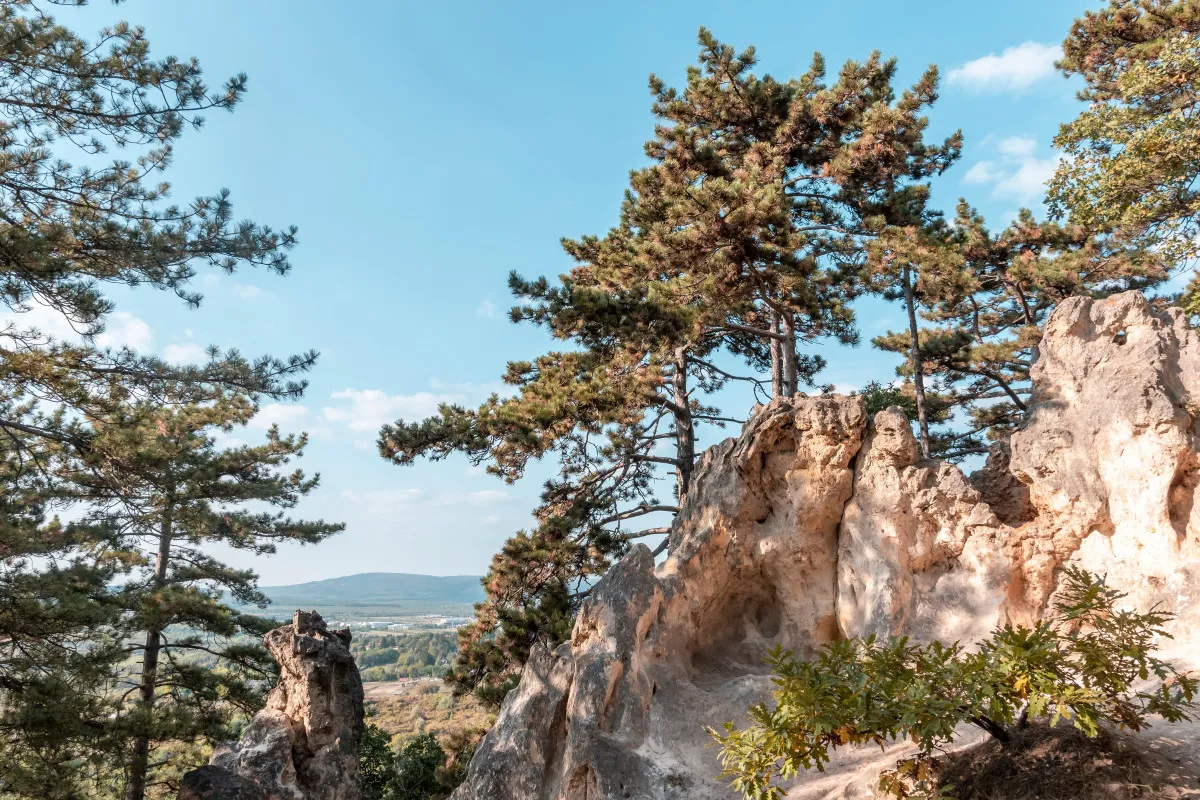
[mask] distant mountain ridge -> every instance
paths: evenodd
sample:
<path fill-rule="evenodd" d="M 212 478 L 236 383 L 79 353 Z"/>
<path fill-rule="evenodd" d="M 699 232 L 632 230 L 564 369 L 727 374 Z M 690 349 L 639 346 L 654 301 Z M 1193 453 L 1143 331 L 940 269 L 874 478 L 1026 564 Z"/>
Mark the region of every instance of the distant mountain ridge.
<path fill-rule="evenodd" d="M 485 599 L 480 577 L 471 575 L 437 576 L 418 574 L 371 572 L 290 585 L 259 587 L 270 600 L 272 609 L 314 608 L 324 613 L 336 610 L 378 613 L 425 612 L 469 609 L 471 605 Z"/>

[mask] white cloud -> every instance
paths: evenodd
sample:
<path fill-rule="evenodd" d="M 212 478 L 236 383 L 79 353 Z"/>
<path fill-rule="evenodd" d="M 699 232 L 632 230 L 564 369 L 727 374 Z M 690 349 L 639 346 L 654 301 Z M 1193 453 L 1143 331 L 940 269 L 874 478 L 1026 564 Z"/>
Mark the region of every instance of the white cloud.
<path fill-rule="evenodd" d="M 1046 185 L 1053 175 L 1059 160 L 1056 156 L 1044 159 L 1031 158 L 1022 162 L 1016 170 L 996 183 L 993 190 L 993 195 L 999 197 L 1008 197 L 1026 203 L 1040 202 L 1044 198 Z"/>
<path fill-rule="evenodd" d="M 27 332 L 35 330 L 44 338 L 79 344 L 84 340 L 81 334 L 82 328 L 77 328 L 60 312 L 39 303 L 35 299 L 26 311 L 0 313 L 0 331 Z M 127 312 L 120 311 L 110 314 L 105 320 L 105 330 L 93 338 L 98 347 L 118 349 L 125 347 L 145 353 L 153 350 L 155 337 L 151 328 L 145 321 Z"/>
<path fill-rule="evenodd" d="M 389 518 L 423 501 L 427 497 L 422 489 L 406 488 L 400 489 L 366 490 L 345 490 L 340 493 L 340 498 L 366 517 L 380 517 Z"/>
<path fill-rule="evenodd" d="M 243 299 L 254 299 L 263 295 L 263 290 L 254 285 L 234 283 L 232 289 L 234 293 Z"/>
<path fill-rule="evenodd" d="M 107 322 L 105 331 L 95 337 L 96 343 L 102 347 L 120 348 L 127 347 L 135 351 L 150 351 L 153 347 L 154 337 L 149 325 L 139 318 L 135 317 L 127 312 L 114 312 Z"/>
<path fill-rule="evenodd" d="M 1028 41 L 1019 45 L 1007 48 L 998 55 L 993 53 L 966 63 L 960 67 L 950 70 L 947 83 L 965 86 L 975 91 L 1021 91 L 1055 73 L 1055 61 L 1062 55 L 1059 45 Z"/>
<path fill-rule="evenodd" d="M 359 432 L 376 432 L 381 425 L 400 419 L 415 421 L 435 414 L 440 403 L 463 403 L 465 398 L 459 394 L 436 394 L 429 392 L 420 392 L 410 395 L 390 395 L 380 390 L 373 389 L 361 390 L 348 388 L 331 393 L 332 400 L 346 401 L 347 405 L 336 407 L 330 406 L 323 409 L 325 419 L 332 422 L 346 423 L 351 430 Z"/>
<path fill-rule="evenodd" d="M 495 319 L 500 317 L 497 307 L 490 299 L 484 299 L 479 305 L 476 310 L 476 314 L 481 317 L 491 319 Z"/>
<path fill-rule="evenodd" d="M 512 497 L 507 492 L 495 490 L 482 490 L 471 492 L 444 492 L 435 497 L 434 504 L 443 506 L 468 504 L 475 506 L 483 506 L 506 502 Z"/>
<path fill-rule="evenodd" d="M 482 524 L 489 525 L 495 524 L 500 519 L 498 515 L 487 515 L 479 519 Z"/>
<path fill-rule="evenodd" d="M 163 358 L 170 362 L 179 363 L 195 363 L 207 361 L 209 356 L 205 348 L 192 342 L 181 344 L 168 344 L 163 349 Z"/>
<path fill-rule="evenodd" d="M 390 518 L 405 512 L 411 512 L 420 506 L 428 509 L 450 506 L 460 506 L 487 507 L 508 501 L 512 498 L 507 492 L 490 490 L 471 492 L 447 492 L 431 495 L 424 490 L 415 488 L 395 488 L 374 490 L 345 490 L 340 493 L 341 499 L 360 513 L 370 517 Z M 446 513 L 431 511 L 427 513 Z"/>
<path fill-rule="evenodd" d="M 1016 158 L 1028 158 L 1032 157 L 1038 144 L 1034 138 L 1026 136 L 1007 137 L 999 142 L 998 149 L 1002 154 Z"/>
<path fill-rule="evenodd" d="M 971 167 L 962 179 L 964 183 L 971 184 L 985 184 L 994 182 L 1002 178 L 1003 174 L 997 168 L 993 162 L 987 160 L 978 162 Z"/>
<path fill-rule="evenodd" d="M 309 409 L 301 405 L 274 403 L 270 403 L 263 406 L 247 426 L 264 430 L 277 423 L 281 429 L 289 429 L 301 424 L 309 416 Z"/>
<path fill-rule="evenodd" d="M 245 446 L 250 443 L 238 437 L 227 435 L 222 431 L 214 431 L 213 437 L 219 447 L 223 449 L 230 449 Z"/>
<path fill-rule="evenodd" d="M 1037 140 L 1026 136 L 1015 136 L 1000 140 L 996 146 L 997 158 L 979 161 L 972 165 L 961 179 L 964 184 L 991 186 L 991 197 L 1008 199 L 1024 205 L 1033 205 L 1041 202 L 1044 198 L 1046 184 L 1053 174 L 1062 156 L 1052 155 L 1045 158 L 1036 157 Z"/>
<path fill-rule="evenodd" d="M 44 336 L 58 340 L 77 341 L 81 338 L 63 315 L 52 309 L 34 302 L 26 312 L 6 312 L 0 315 L 0 326 L 13 332 L 21 332 L 35 330 Z"/>

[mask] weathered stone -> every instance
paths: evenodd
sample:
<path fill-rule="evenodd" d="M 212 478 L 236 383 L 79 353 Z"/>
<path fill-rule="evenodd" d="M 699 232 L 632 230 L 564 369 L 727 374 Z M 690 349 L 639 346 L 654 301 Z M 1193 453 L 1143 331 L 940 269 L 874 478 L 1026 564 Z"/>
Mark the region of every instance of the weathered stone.
<path fill-rule="evenodd" d="M 1059 567 L 1068 562 L 1107 576 L 1110 583 L 1131 593 L 1131 600 L 1145 608 L 1158 602 L 1189 617 L 1200 610 L 1200 512 L 1194 503 L 1200 478 L 1197 418 L 1200 414 L 1200 343 L 1180 309 L 1154 309 L 1139 292 L 1128 292 L 1100 301 L 1079 297 L 1064 301 L 1048 319 L 1039 357 L 1033 368 L 1034 393 L 1027 422 L 1011 437 L 1011 472 L 1028 487 L 1036 518 L 1017 529 L 1013 557 L 1020 570 L 1011 595 L 1011 611 L 1018 620 L 1040 615 L 1054 590 Z"/>
<path fill-rule="evenodd" d="M 1010 529 L 1002 524 L 957 467 L 943 462 L 918 462 L 918 447 L 907 419 L 898 407 L 879 412 L 856 463 L 854 495 L 846 507 L 841 524 L 838 558 L 838 616 L 841 632 L 849 637 L 873 634 L 882 637 L 904 634 L 923 640 L 974 642 L 1004 621 L 1003 605 L 1011 570 L 1006 547 Z"/>
<path fill-rule="evenodd" d="M 255 716 L 239 740 L 215 748 L 208 769 L 217 768 L 243 778 L 259 788 L 265 800 L 360 800 L 362 794 L 358 760 L 359 744 L 364 731 L 362 682 L 349 649 L 349 630 L 330 630 L 317 612 L 296 611 L 291 624 L 274 629 L 264 637 L 264 643 L 281 667 L 280 681 L 267 697 L 266 707 Z M 240 796 L 213 794 L 210 800 L 241 800 Z M 193 772 L 184 777 L 194 781 Z"/>
<path fill-rule="evenodd" d="M 1176 646 L 1195 648 L 1200 611 L 1200 346 L 1180 311 L 1156 309 L 1134 291 L 1099 301 L 1074 297 L 1051 314 L 1033 373 L 1034 390 L 1027 421 L 970 481 L 953 465 L 919 459 L 910 427 L 898 409 L 881 411 L 868 426 L 860 399 L 834 396 L 783 398 L 757 409 L 741 434 L 704 453 L 671 533 L 670 557 L 656 567 L 648 549 L 637 546 L 598 583 L 578 616 L 571 643 L 534 655 L 471 764 L 454 800 L 734 799 L 735 793 L 714 779 L 721 769 L 703 727 L 744 719 L 746 707 L 770 696 L 763 654 L 775 644 L 809 656 L 834 637 L 876 634 L 972 642 L 1000 623 L 1030 621 L 1046 613 L 1064 565 L 1074 563 L 1101 574 L 1143 607 L 1160 601 L 1181 615 L 1174 627 Z M 869 797 L 877 774 L 905 750 L 840 750 L 824 774 L 797 778 L 789 799 Z"/>
<path fill-rule="evenodd" d="M 518 798 L 689 798 L 730 798 L 729 789 L 714 780 L 715 753 L 703 728 L 742 716 L 747 706 L 767 696 L 771 685 L 761 656 L 774 644 L 810 654 L 838 635 L 836 617 L 838 524 L 853 487 L 852 461 L 865 432 L 866 418 L 860 399 L 829 396 L 778 400 L 758 410 L 739 438 L 725 441 L 702 455 L 673 532 L 672 556 L 656 569 L 648 548 L 638 545 L 599 582 L 579 614 L 571 642 L 531 658 L 519 687 L 506 699 L 496 724 L 483 741 L 455 798 L 514 800 Z"/>
<path fill-rule="evenodd" d="M 991 444 L 985 466 L 968 476 L 972 484 L 979 492 L 982 501 L 988 504 L 999 520 L 1006 525 L 1015 527 L 1030 521 L 1037 515 L 1030 499 L 1028 485 L 1021 482 L 1010 470 L 1011 448 L 1007 438 Z"/>
<path fill-rule="evenodd" d="M 207 765 L 186 773 L 180 784 L 178 800 L 266 800 L 263 791 L 253 782 L 228 770 L 212 765 Z"/>

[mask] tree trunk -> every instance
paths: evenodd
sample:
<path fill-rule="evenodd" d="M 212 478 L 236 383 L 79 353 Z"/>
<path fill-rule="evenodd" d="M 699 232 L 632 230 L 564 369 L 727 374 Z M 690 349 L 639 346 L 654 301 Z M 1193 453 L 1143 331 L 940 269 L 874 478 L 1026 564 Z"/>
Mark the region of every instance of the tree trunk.
<path fill-rule="evenodd" d="M 772 397 L 782 397 L 784 393 L 783 380 L 783 367 L 782 363 L 783 353 L 782 344 L 780 340 L 773 338 L 769 342 L 771 361 L 772 389 Z M 776 334 L 780 332 L 780 314 L 772 309 L 770 331 Z"/>
<path fill-rule="evenodd" d="M 678 500 L 681 501 L 688 491 L 695 460 L 695 438 L 694 423 L 690 410 L 687 382 L 687 348 L 681 347 L 675 350 L 675 360 L 672 381 L 673 394 L 672 401 L 681 411 L 674 411 L 674 421 L 677 450 L 677 486 Z"/>
<path fill-rule="evenodd" d="M 793 316 L 790 312 L 780 315 L 780 332 L 787 337 L 784 341 L 778 340 L 782 350 L 782 387 L 784 395 L 790 397 L 795 395 L 798 391 L 798 368 L 795 339 L 795 325 Z"/>
<path fill-rule="evenodd" d="M 153 625 L 146 633 L 139 690 L 139 704 L 149 723 L 155 700 L 162 628 Z M 126 793 L 126 800 L 144 800 L 149 760 L 150 740 L 148 733 L 135 737 L 130 766 L 130 773 Z M 161 524 L 158 549 L 152 581 L 155 590 L 160 590 L 166 583 L 172 537 L 172 523 L 171 510 L 168 504 Z"/>
<path fill-rule="evenodd" d="M 922 361 L 920 353 L 915 298 L 911 277 L 911 269 L 909 264 L 905 264 L 903 272 L 903 285 L 908 317 L 910 341 L 910 361 L 913 374 L 918 421 L 920 449 L 923 458 L 927 459 L 930 457 L 928 424 L 926 411 Z"/>

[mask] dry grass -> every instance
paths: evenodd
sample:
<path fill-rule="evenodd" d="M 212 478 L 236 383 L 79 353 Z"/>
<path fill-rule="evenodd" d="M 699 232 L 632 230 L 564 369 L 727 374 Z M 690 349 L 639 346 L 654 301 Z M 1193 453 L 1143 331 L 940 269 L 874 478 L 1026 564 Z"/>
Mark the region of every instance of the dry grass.
<path fill-rule="evenodd" d="M 1138 737 L 1106 731 L 1093 740 L 1064 724 L 1052 729 L 1043 724 L 1020 731 L 1007 749 L 991 741 L 940 759 L 942 785 L 952 784 L 956 800 L 1179 800 L 1200 798 L 1200 766 L 1192 758 L 1155 751 Z"/>

